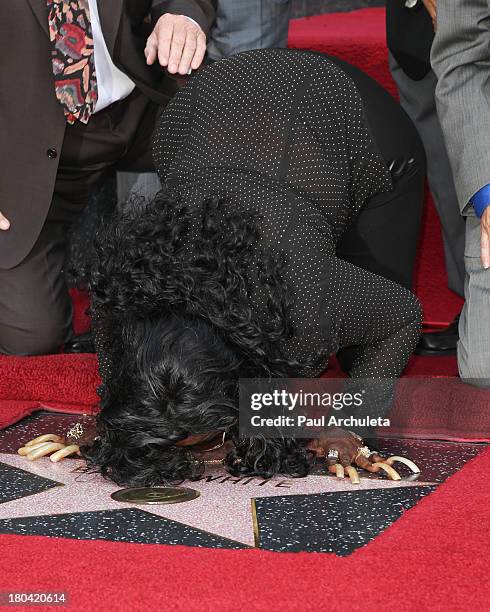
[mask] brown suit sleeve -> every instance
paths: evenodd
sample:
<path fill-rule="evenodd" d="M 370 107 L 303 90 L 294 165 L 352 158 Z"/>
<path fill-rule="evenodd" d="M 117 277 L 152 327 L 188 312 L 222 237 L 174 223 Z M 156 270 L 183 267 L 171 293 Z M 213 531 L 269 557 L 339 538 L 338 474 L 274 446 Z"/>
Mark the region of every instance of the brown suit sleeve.
<path fill-rule="evenodd" d="M 208 35 L 215 18 L 215 10 L 216 0 L 154 0 L 151 9 L 152 20 L 155 21 L 161 16 L 166 13 L 184 15 L 196 21 L 207 35 Z"/>

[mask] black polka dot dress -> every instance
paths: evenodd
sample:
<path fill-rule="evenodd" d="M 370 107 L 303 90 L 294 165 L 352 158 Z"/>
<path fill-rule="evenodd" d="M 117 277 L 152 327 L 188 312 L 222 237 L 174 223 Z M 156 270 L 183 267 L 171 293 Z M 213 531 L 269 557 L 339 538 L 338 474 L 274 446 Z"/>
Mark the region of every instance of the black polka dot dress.
<path fill-rule="evenodd" d="M 415 297 L 401 286 L 339 259 L 335 253 L 336 245 L 345 228 L 367 200 L 378 193 L 392 189 L 391 176 L 368 130 L 360 96 L 351 79 L 337 66 L 321 55 L 303 51 L 274 49 L 246 52 L 218 62 L 202 70 L 177 94 L 161 117 L 154 139 L 154 161 L 162 183 L 173 196 L 181 198 L 189 208 L 202 206 L 203 198 L 217 194 L 226 198 L 227 206 L 236 211 L 254 210 L 261 214 L 261 246 L 286 256 L 285 279 L 293 289 L 294 299 L 291 315 L 295 333 L 283 348 L 288 358 L 309 365 L 299 369 L 298 375 L 316 376 L 324 370 L 331 355 L 343 347 L 354 347 L 355 357 L 349 375 L 358 378 L 384 378 L 400 376 L 420 334 L 420 307 Z"/>

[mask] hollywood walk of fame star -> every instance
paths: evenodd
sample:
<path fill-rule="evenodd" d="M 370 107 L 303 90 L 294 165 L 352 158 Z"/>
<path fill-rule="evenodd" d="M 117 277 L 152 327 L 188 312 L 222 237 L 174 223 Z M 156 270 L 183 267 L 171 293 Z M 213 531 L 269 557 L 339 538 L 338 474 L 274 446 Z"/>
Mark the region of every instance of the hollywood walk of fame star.
<path fill-rule="evenodd" d="M 25 458 L 11 454 L 0 454 L 0 462 L 57 482 L 61 485 L 41 492 L 0 504 L 0 519 L 74 513 L 84 513 L 102 510 L 119 510 L 123 508 L 138 508 L 153 515 L 171 520 L 232 540 L 254 546 L 254 528 L 251 508 L 253 499 L 273 496 L 296 495 L 309 495 L 319 493 L 417 486 L 431 484 L 425 482 L 404 480 L 395 482 L 380 478 L 362 478 L 360 484 L 355 487 L 346 479 L 342 480 L 326 475 L 312 475 L 302 479 L 288 479 L 281 475 L 269 480 L 255 477 L 233 478 L 220 467 L 203 477 L 200 481 L 183 484 L 198 490 L 202 496 L 187 503 L 166 505 L 140 505 L 117 502 L 110 497 L 113 492 L 121 488 L 98 475 L 81 471 L 84 464 L 83 460 L 69 459 L 54 465 L 47 457 L 34 462 L 28 462 Z"/>

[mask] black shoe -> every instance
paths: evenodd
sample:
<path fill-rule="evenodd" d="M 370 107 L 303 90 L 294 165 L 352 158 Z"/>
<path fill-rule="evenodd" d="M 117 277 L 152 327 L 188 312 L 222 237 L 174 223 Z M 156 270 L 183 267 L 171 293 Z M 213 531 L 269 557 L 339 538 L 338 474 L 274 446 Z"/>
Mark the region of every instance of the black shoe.
<path fill-rule="evenodd" d="M 416 348 L 415 353 L 419 355 L 432 355 L 436 356 L 447 355 L 452 355 L 456 354 L 456 349 L 459 338 L 458 327 L 460 317 L 460 313 L 447 328 L 437 332 L 423 333 Z"/>
<path fill-rule="evenodd" d="M 64 353 L 96 353 L 95 349 L 92 331 L 75 336 L 64 345 Z"/>

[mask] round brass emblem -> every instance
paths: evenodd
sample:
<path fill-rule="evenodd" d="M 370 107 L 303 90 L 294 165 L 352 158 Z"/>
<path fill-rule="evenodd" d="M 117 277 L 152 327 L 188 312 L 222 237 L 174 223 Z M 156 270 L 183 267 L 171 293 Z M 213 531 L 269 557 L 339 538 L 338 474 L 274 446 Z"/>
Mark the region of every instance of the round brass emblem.
<path fill-rule="evenodd" d="M 166 504 L 181 503 L 195 499 L 200 496 L 200 492 L 190 488 L 182 487 L 170 487 L 163 486 L 159 487 L 152 487 L 132 488 L 122 489 L 115 492 L 110 497 L 116 501 L 137 504 Z"/>

